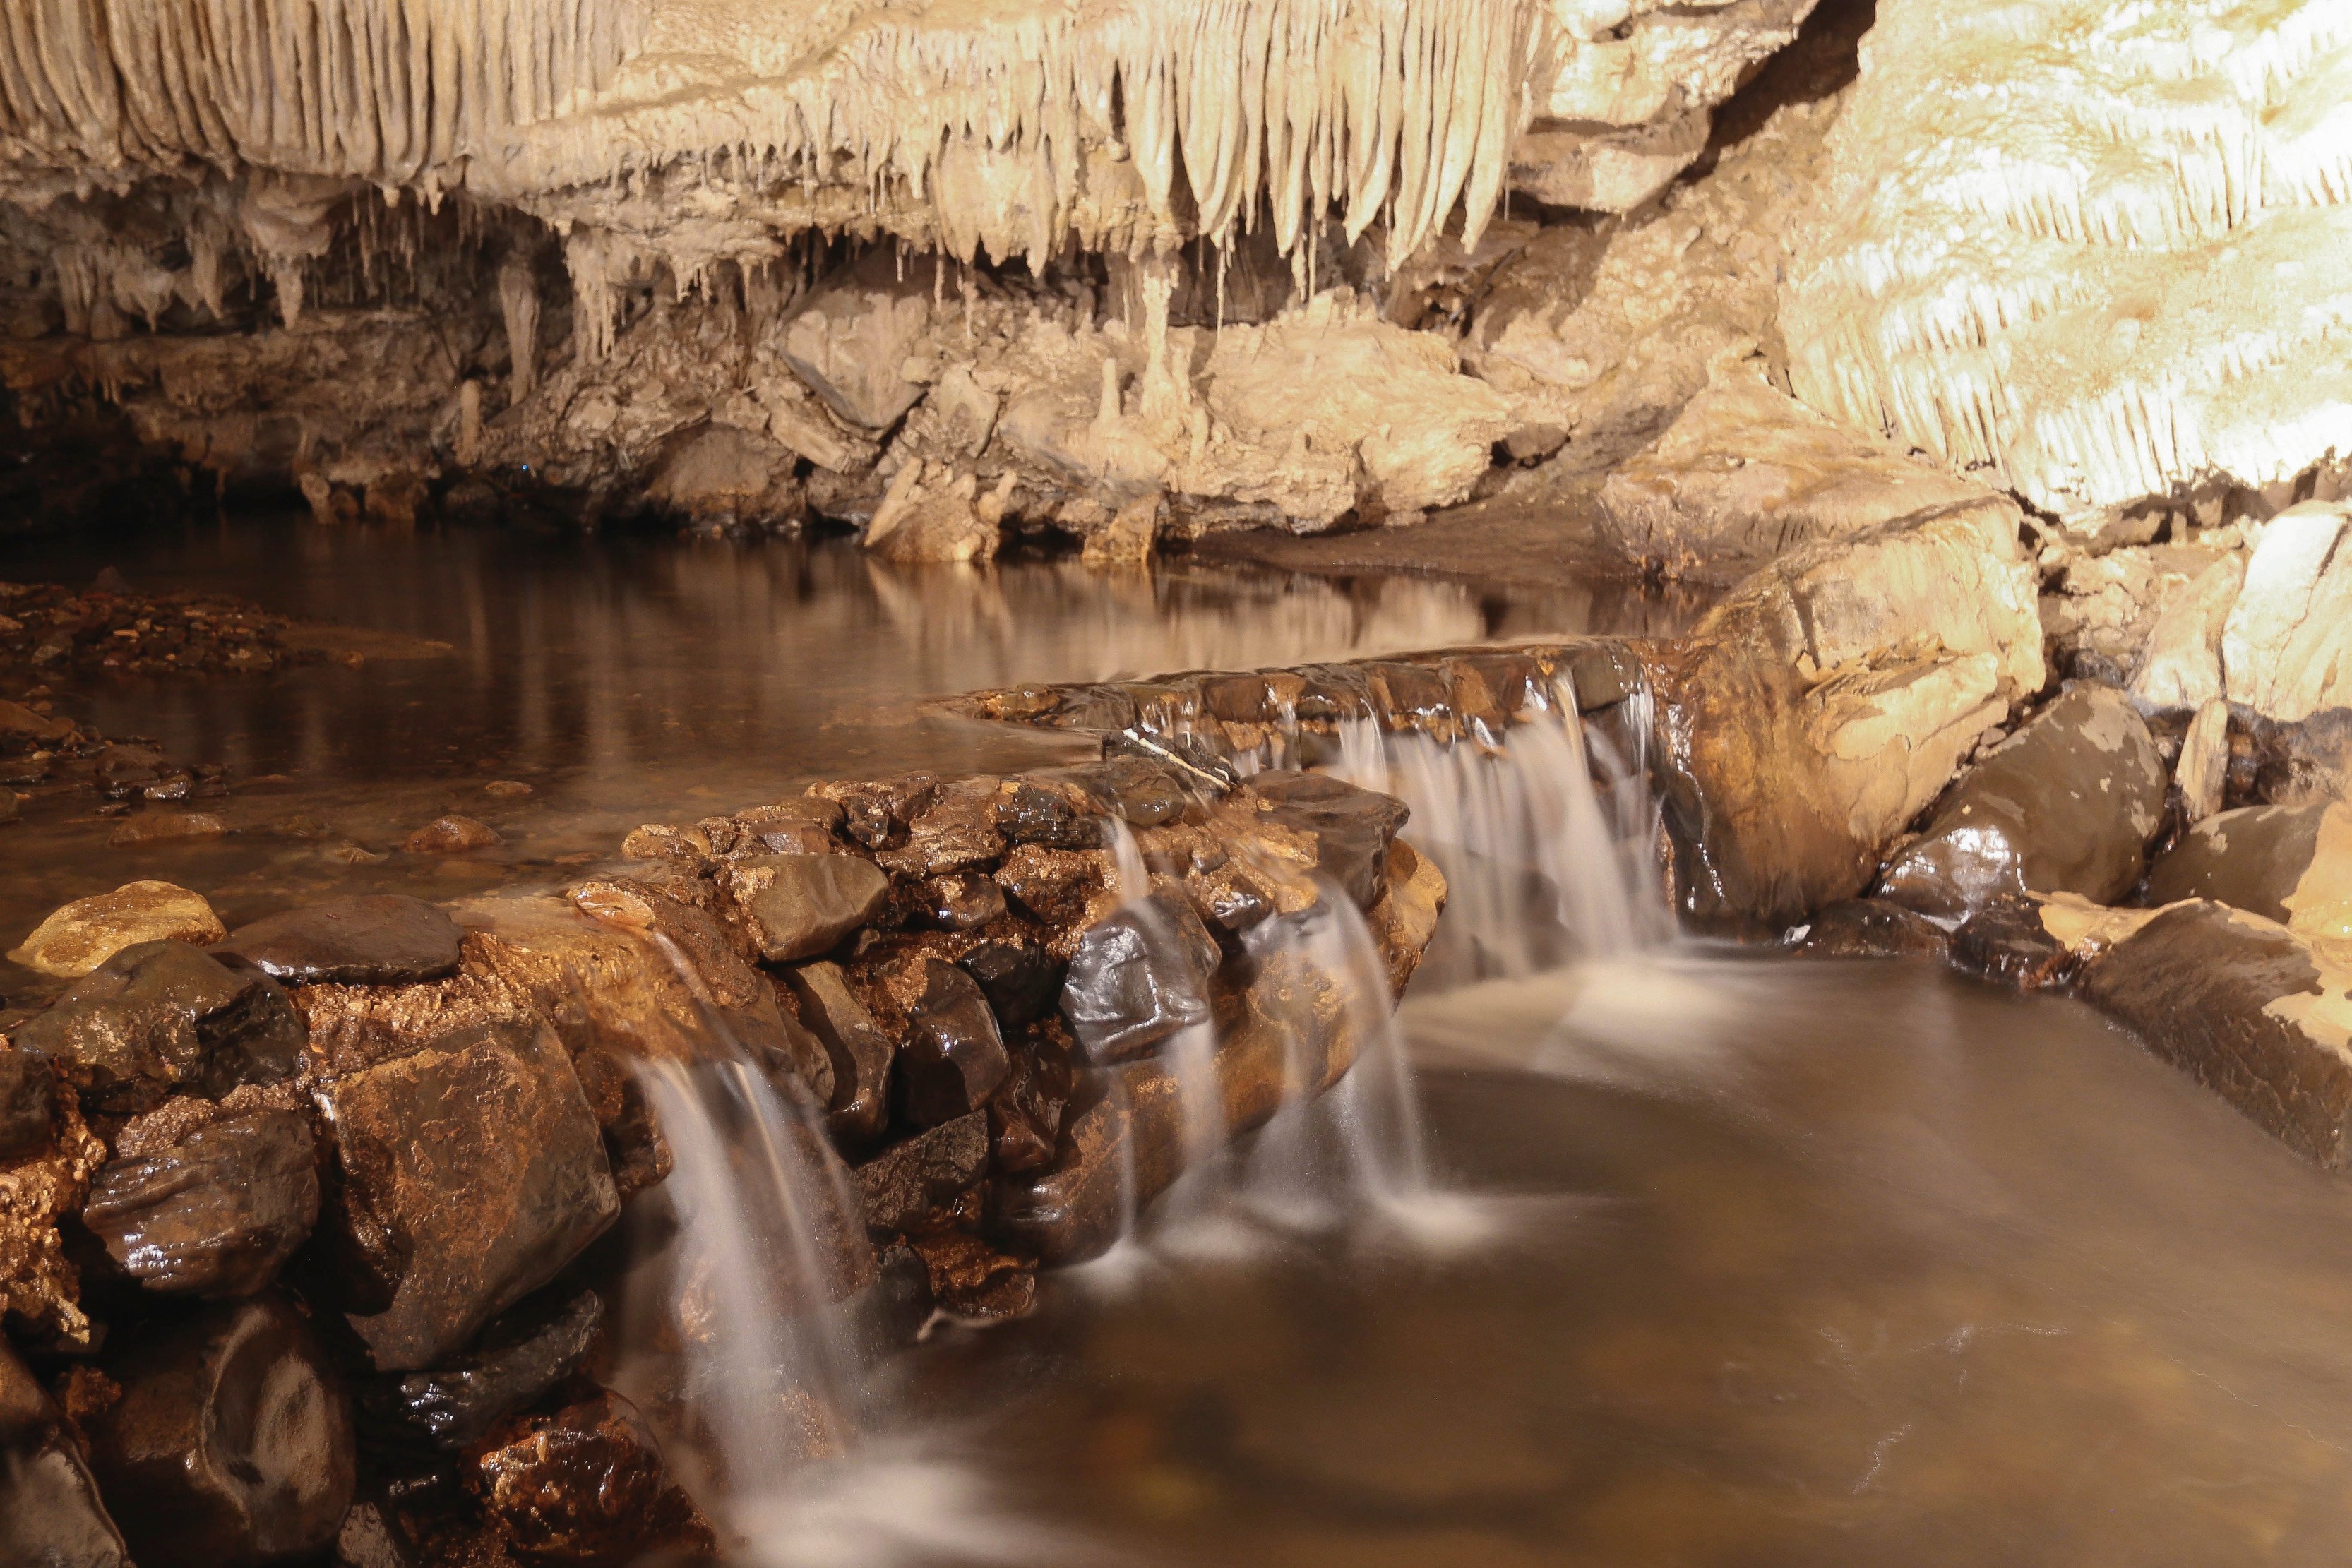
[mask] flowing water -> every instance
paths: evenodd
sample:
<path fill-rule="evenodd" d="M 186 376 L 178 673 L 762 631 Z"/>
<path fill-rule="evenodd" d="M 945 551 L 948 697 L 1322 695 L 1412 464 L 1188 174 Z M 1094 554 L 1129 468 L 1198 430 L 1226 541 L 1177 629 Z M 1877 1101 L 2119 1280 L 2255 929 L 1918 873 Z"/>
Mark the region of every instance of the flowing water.
<path fill-rule="evenodd" d="M 1455 907 L 1401 1017 L 1365 1019 L 1366 1051 L 1333 1094 L 1293 1097 L 1192 1196 L 1195 1221 L 1247 1244 L 1183 1246 L 1184 1215 L 1145 1211 L 1125 1277 L 1049 1277 L 1033 1317 L 986 1330 L 949 1323 L 887 1363 L 863 1354 L 852 1309 L 808 1299 L 839 1172 L 811 1152 L 806 1113 L 728 1052 L 644 1068 L 678 1166 L 652 1203 L 625 1314 L 644 1399 L 756 1564 L 1141 1563 L 1396 1568 L 2336 1564 L 2352 1521 L 2352 1234 L 2347 1192 L 2075 1003 L 2010 996 L 1911 962 L 1815 965 L 1664 942 L 1634 724 L 1578 726 L 1559 714 L 1450 746 L 1352 727 L 1340 767 L 1412 805 L 1408 834 L 1449 873 Z M 717 547 L 245 524 L 175 535 L 119 564 L 142 587 L 195 583 L 452 644 L 443 658 L 286 671 L 245 684 L 126 685 L 77 694 L 77 713 L 288 781 L 231 797 L 228 841 L 121 850 L 56 811 L 0 831 L 0 915 L 19 930 L 58 899 L 151 874 L 205 887 L 234 918 L 378 881 L 446 896 L 609 848 L 619 829 L 773 798 L 816 776 L 1038 762 L 1066 754 L 1060 737 L 923 718 L 919 699 L 977 685 L 1318 659 L 1517 633 L 1670 629 L 1637 601 L 1185 571 L 1109 579 L 1052 562 L 929 573 L 883 570 L 836 546 Z M 452 805 L 495 817 L 508 845 L 461 873 L 349 860 Z M 1279 938 L 1361 998 L 1373 992 L 1364 933 L 1340 901 Z M 492 811 L 479 786 L 504 776 L 536 791 Z M 39 576 L 44 563 L 10 546 L 0 576 Z M 47 566 L 83 578 L 100 563 L 53 549 Z"/>

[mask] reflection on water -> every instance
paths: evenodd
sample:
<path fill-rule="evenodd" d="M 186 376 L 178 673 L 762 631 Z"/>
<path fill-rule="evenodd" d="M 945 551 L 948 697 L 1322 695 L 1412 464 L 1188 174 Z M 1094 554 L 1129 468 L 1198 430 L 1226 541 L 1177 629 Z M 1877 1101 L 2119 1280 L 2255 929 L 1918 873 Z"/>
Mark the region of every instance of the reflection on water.
<path fill-rule="evenodd" d="M 1054 1512 L 1156 1563 L 1493 1568 L 1524 1564 L 2096 1564 L 2338 1563 L 2352 1515 L 2352 1244 L 2341 1189 L 2074 1003 L 2012 998 L 1913 966 L 1836 967 L 1709 959 L 1678 954 L 1467 988 L 1407 1005 L 1440 1159 L 1465 1184 L 1507 1195 L 1508 1239 L 1470 1258 L 1361 1260 L 1310 1251 L 1174 1271 L 1133 1297 L 1053 1289 L 1039 1320 L 930 1353 L 926 1371 L 940 1403 L 991 1414 L 990 1440 Z"/>
<path fill-rule="evenodd" d="M 1368 655 L 1486 638 L 1580 631 L 1668 631 L 1678 616 L 1623 590 L 1519 592 L 1397 578 L 1343 582 L 1171 562 L 1154 571 L 1101 571 L 1070 560 L 907 569 L 869 560 L 848 540 L 734 544 L 630 538 L 545 538 L 503 529 L 322 528 L 304 519 L 250 518 L 180 528 L 110 555 L 75 539 L 15 540 L 0 551 L 0 577 L 84 582 L 111 563 L 140 588 L 195 587 L 238 592 L 282 612 L 448 643 L 442 659 L 305 666 L 236 681 L 137 681 L 59 690 L 61 705 L 110 734 L 154 737 L 181 758 L 226 762 L 241 776 L 291 775 L 292 783 L 229 800 L 230 841 L 108 850 L 105 823 L 15 829 L 0 880 L 0 933 L 11 941 L 56 903 L 141 875 L 164 876 L 258 909 L 299 894 L 427 876 L 444 892 L 466 892 L 467 866 L 365 862 L 422 821 L 450 809 L 489 819 L 509 837 L 508 862 L 607 849 L 636 821 L 689 819 L 791 791 L 818 776 L 1037 765 L 1066 755 L 1067 737 L 923 717 L 923 700 L 977 687 Z M 481 785 L 503 778 L 530 783 L 537 793 L 520 805 L 483 799 Z M 509 875 L 491 862 L 477 881 Z"/>

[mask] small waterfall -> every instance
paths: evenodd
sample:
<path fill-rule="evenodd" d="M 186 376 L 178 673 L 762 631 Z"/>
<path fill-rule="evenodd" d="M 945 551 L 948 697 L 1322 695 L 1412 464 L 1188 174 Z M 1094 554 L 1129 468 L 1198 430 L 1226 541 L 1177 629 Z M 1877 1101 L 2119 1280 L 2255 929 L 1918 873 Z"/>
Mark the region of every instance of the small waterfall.
<path fill-rule="evenodd" d="M 1412 810 L 1406 836 L 1436 862 L 1450 885 L 1447 910 L 1421 972 L 1423 988 L 1451 987 L 1486 978 L 1524 977 L 1569 963 L 1622 956 L 1670 936 L 1672 922 L 1654 865 L 1655 819 L 1643 758 L 1621 758 L 1585 725 L 1569 694 L 1555 689 L 1550 701 L 1497 736 L 1480 729 L 1460 740 L 1444 741 L 1417 731 L 1389 733 L 1370 716 L 1341 721 L 1336 775 L 1401 798 Z M 1645 714 L 1636 711 L 1631 727 L 1637 736 L 1647 732 Z"/>

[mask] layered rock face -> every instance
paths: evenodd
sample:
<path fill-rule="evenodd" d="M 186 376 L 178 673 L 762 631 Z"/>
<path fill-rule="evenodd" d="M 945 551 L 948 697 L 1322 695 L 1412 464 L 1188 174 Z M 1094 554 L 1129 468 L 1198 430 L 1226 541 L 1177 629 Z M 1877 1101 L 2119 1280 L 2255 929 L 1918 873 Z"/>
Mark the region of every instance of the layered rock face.
<path fill-rule="evenodd" d="M 2352 20 L 2327 4 L 2126 8 L 2073 0 L 1970 7 L 1889 0 L 1864 47 L 1861 80 L 1830 141 L 1827 185 L 1781 295 L 1796 395 L 1869 433 L 1890 432 L 1954 468 L 1984 472 L 2052 513 L 2094 524 L 2124 509 L 2153 507 L 2218 523 L 2235 489 L 2266 492 L 2265 510 L 2340 483 L 2352 445 L 2352 392 L 2344 350 L 2352 292 L 2334 258 L 2352 245 L 2352 143 L 2344 111 Z"/>

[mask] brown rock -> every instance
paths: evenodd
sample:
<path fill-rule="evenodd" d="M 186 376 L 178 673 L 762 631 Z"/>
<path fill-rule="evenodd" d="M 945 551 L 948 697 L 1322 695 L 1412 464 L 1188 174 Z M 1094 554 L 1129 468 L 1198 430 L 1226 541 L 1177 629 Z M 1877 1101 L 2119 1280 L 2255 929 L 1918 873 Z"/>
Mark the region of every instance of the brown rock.
<path fill-rule="evenodd" d="M 786 970 L 783 977 L 799 1006 L 801 1022 L 814 1033 L 831 1059 L 833 1091 L 828 1103 L 828 1124 L 837 1135 L 858 1143 L 878 1136 L 887 1119 L 888 1078 L 896 1047 L 850 988 L 839 966 L 817 961 Z"/>
<path fill-rule="evenodd" d="M 381 1380 L 362 1394 L 362 1409 L 382 1429 L 403 1429 L 444 1450 L 459 1450 L 478 1442 L 509 1414 L 539 1400 L 577 1372 L 595 1344 L 604 1318 L 603 1302 L 593 1291 L 583 1291 L 562 1299 L 533 1298 L 496 1321 L 474 1350 L 432 1371 Z"/>
<path fill-rule="evenodd" d="M 906 1119 L 917 1126 L 934 1126 L 964 1115 L 982 1105 L 1006 1076 L 1009 1062 L 997 1021 L 978 985 L 963 971 L 936 958 L 918 959 L 921 998 L 908 1011 L 908 1036 L 896 1061 L 899 1107 Z"/>
<path fill-rule="evenodd" d="M 1949 938 L 1948 956 L 1955 969 L 2022 989 L 2042 989 L 2061 985 L 2072 977 L 2076 964 L 2074 952 L 2048 928 L 2036 904 L 2021 897 L 1999 897 L 1961 921 Z"/>
<path fill-rule="evenodd" d="M 988 1103 L 991 1155 L 994 1167 L 1008 1174 L 1040 1169 L 1050 1164 L 1057 1152 L 1062 1122 L 1075 1085 L 1073 1071 L 1060 1053 L 1034 1047 L 1011 1051 L 1009 1076 Z"/>
<path fill-rule="evenodd" d="M 15 1152 L 0 1155 L 0 1309 L 19 1329 L 67 1343 L 83 1343 L 91 1326 L 78 1305 L 79 1272 L 67 1259 L 58 1222 L 79 1211 L 94 1172 L 106 1158 L 105 1147 L 85 1124 L 74 1096 L 57 1082 L 47 1058 L 29 1051 L 0 1051 L 0 1092 Z"/>
<path fill-rule="evenodd" d="M 280 1298 L 266 1296 L 156 1322 L 108 1355 L 107 1367 L 124 1393 L 90 1431 L 92 1466 L 142 1568 L 254 1568 L 321 1551 L 333 1541 L 354 1492 L 355 1458 L 349 1396 L 305 1320 Z"/>
<path fill-rule="evenodd" d="M 0 1563 L 29 1568 L 129 1568 L 130 1558 L 121 1536 L 104 1507 L 82 1454 L 67 1433 L 58 1409 L 27 1368 L 0 1343 Z"/>
<path fill-rule="evenodd" d="M 215 814 L 194 811 L 148 811 L 127 819 L 110 834 L 109 843 L 115 847 L 218 836 L 228 831 L 225 821 Z"/>
<path fill-rule="evenodd" d="M 2138 882 L 2146 847 L 2162 821 L 2168 775 L 2146 724 L 2121 690 L 2088 683 L 2074 685 L 1962 776 L 1939 801 L 1925 833 L 1891 860 L 1879 882 L 1880 895 L 1931 914 L 1958 917 L 2005 894 L 2072 893 L 2103 904 L 2116 902 Z"/>
<path fill-rule="evenodd" d="M 854 1169 L 866 1224 L 877 1236 L 909 1229 L 974 1186 L 986 1173 L 991 1145 L 986 1113 L 976 1111 L 920 1133 Z"/>
<path fill-rule="evenodd" d="M 441 1363 L 495 1315 L 551 1278 L 615 1218 L 620 1204 L 594 1117 L 562 1045 L 544 1024 L 520 1021 L 483 1024 L 460 1030 L 417 1052 L 340 1079 L 331 1092 L 343 1183 L 338 1220 L 353 1254 L 366 1261 L 386 1302 L 381 1310 L 352 1313 L 351 1322 L 382 1370 L 415 1370 Z"/>
<path fill-rule="evenodd" d="M 233 956 L 226 962 L 178 942 L 156 941 L 120 949 L 16 1032 L 19 1047 L 44 1051 L 63 1066 L 91 1104 L 121 1115 L 152 1108 L 177 1089 L 217 1098 L 242 1083 L 273 1083 L 292 1076 L 301 1066 L 307 1034 L 281 987 Z"/>
<path fill-rule="evenodd" d="M 1035 1261 L 995 1249 L 976 1237 L 950 1228 L 908 1238 L 908 1243 L 927 1266 L 934 1305 L 955 1315 L 980 1320 L 1002 1320 L 1021 1316 L 1033 1309 L 1035 1299 Z"/>
<path fill-rule="evenodd" d="M 2307 1158 L 2334 1170 L 2352 1163 L 2352 1053 L 2347 1052 L 2344 1020 L 2352 978 L 2332 952 L 2258 916 L 2206 901 L 2169 907 L 2091 960 L 2082 976 L 2082 995 L 2134 1030 L 2153 1051 L 2194 1077 Z"/>
<path fill-rule="evenodd" d="M 1247 789 L 1269 807 L 1261 815 L 1271 823 L 1313 835 L 1317 849 L 1317 870 L 1339 883 L 1360 908 L 1369 908 L 1384 892 L 1388 848 L 1410 814 L 1403 802 L 1324 774 L 1269 770 L 1251 777 Z"/>
<path fill-rule="evenodd" d="M 978 982 L 1001 1024 L 1021 1029 L 1050 1014 L 1055 1009 L 1064 984 L 1065 965 L 1045 948 L 1008 940 L 985 942 L 958 958 L 959 965 Z"/>
<path fill-rule="evenodd" d="M 688 1496 L 669 1476 L 650 1426 L 629 1402 L 608 1390 L 551 1415 L 526 1416 L 505 1427 L 474 1459 L 475 1483 L 512 1553 L 530 1562 L 620 1567 L 670 1547 L 705 1554 L 717 1543 Z"/>
<path fill-rule="evenodd" d="M 848 854 L 751 856 L 730 862 L 724 873 L 726 887 L 747 925 L 761 958 L 770 963 L 819 956 L 880 914 L 889 894 L 889 878 L 869 860 Z"/>
<path fill-rule="evenodd" d="M 37 1051 L 0 1049 L 0 1166 L 35 1155 L 50 1149 L 59 1092 L 51 1061 Z"/>
<path fill-rule="evenodd" d="M 1122 907 L 1085 931 L 1070 961 L 1059 1004 L 1080 1049 L 1097 1064 L 1120 1061 L 1152 1051 L 1181 1030 L 1206 1022 L 1212 1015 L 1209 987 L 1223 953 L 1187 902 L 1170 894 L 1157 894 Z"/>
<path fill-rule="evenodd" d="M 289 984 L 404 984 L 438 978 L 455 970 L 459 960 L 460 928 L 437 904 L 400 894 L 370 894 L 331 900 L 289 910 L 241 926 L 222 943 L 272 976 Z"/>
<path fill-rule="evenodd" d="M 432 854 L 460 852 L 496 846 L 503 842 L 501 836 L 488 824 L 468 816 L 451 814 L 436 820 L 411 833 L 402 846 L 411 853 Z"/>
<path fill-rule="evenodd" d="M 972 930 L 1002 916 L 1007 908 L 1002 886 L 985 875 L 970 873 L 960 873 L 929 878 L 914 889 L 915 909 L 924 924 L 937 929 L 960 932 Z"/>
<path fill-rule="evenodd" d="M 2209 899 L 2256 914 L 2311 936 L 2352 937 L 2352 803 L 2316 800 L 2299 805 L 2251 807 L 2221 813 L 2198 823 L 2154 864 L 2147 878 L 2147 902 L 2159 905 L 2194 898 Z"/>
<path fill-rule="evenodd" d="M 317 1156 L 310 1117 L 296 1111 L 265 1110 L 211 1121 L 165 1150 L 110 1162 L 99 1174 L 81 1217 L 120 1267 L 149 1291 L 219 1299 L 250 1295 L 265 1288 L 310 1232 L 320 1209 Z"/>
<path fill-rule="evenodd" d="M 218 940 L 226 933 L 204 897 L 163 881 L 145 881 L 130 883 L 113 892 L 75 901 L 52 913 L 8 958 L 44 974 L 74 978 L 89 973 L 122 948 L 144 942 L 169 940 L 202 945 Z"/>
<path fill-rule="evenodd" d="M 1067 925 L 1084 921 L 1091 904 L 1108 897 L 1106 881 L 1109 860 L 1101 852 L 1053 849 L 1024 842 L 1011 852 L 994 876 L 1018 911 L 1046 925 Z"/>
<path fill-rule="evenodd" d="M 1945 957 L 1949 943 L 1948 933 L 1919 913 L 1883 899 L 1852 899 L 1832 904 L 1814 915 L 1794 950 L 1802 956 L 1829 958 L 1911 956 Z"/>

